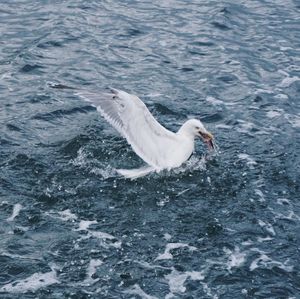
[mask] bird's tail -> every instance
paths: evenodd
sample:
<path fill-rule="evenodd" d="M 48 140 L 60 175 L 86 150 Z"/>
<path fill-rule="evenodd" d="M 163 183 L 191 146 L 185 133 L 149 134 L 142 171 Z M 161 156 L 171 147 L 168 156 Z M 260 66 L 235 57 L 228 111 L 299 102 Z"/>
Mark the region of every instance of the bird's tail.
<path fill-rule="evenodd" d="M 126 178 L 133 180 L 146 175 L 156 170 L 154 168 L 150 166 L 145 166 L 140 168 L 134 169 L 117 169 L 116 171 L 120 174 Z"/>

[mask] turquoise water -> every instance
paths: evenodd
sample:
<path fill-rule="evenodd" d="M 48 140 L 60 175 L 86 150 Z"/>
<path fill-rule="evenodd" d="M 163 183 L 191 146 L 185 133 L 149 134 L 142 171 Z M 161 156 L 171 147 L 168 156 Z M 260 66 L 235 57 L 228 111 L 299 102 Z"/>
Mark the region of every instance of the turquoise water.
<path fill-rule="evenodd" d="M 299 147 L 300 120 L 299 5 L 297 1 L 143 1 L 2 1 L 0 9 L 0 168 L 0 298 L 7 298 L 223 298 L 300 298 L 299 251 L 300 216 Z M 94 109 L 76 95 L 77 90 L 103 90 L 110 86 L 125 90 L 139 96 L 163 125 L 175 132 L 188 117 L 200 118 L 215 136 L 221 153 L 209 160 L 202 159 L 207 150 L 201 141 L 197 141 L 196 152 L 188 162 L 178 169 L 130 181 L 117 176 L 114 169 L 140 167 L 143 163 L 120 136 Z"/>

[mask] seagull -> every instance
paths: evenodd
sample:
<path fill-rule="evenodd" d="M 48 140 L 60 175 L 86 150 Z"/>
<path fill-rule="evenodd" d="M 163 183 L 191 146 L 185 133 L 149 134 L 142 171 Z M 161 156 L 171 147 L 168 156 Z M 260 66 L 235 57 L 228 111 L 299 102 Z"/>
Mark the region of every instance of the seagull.
<path fill-rule="evenodd" d="M 157 121 L 139 97 L 121 90 L 111 89 L 110 93 L 104 93 L 98 94 L 86 91 L 80 91 L 77 95 L 94 106 L 97 110 L 127 141 L 138 156 L 148 164 L 146 166 L 136 169 L 117 169 L 117 172 L 126 178 L 133 179 L 144 176 L 153 171 L 158 172 L 165 169 L 169 170 L 181 166 L 184 162 L 188 160 L 194 151 L 194 141 L 195 137 L 200 137 L 208 146 L 210 150 L 215 150 L 214 138 L 212 134 L 206 129 L 200 120 L 194 119 L 190 119 L 185 122 L 176 133 L 167 129 Z"/>

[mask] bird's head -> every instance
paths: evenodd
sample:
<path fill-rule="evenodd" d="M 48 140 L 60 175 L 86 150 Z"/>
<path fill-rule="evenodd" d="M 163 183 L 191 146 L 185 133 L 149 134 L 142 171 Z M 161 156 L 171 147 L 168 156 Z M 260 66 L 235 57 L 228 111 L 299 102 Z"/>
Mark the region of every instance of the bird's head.
<path fill-rule="evenodd" d="M 214 140 L 214 138 L 212 134 L 208 131 L 206 129 L 200 120 L 194 119 L 190 119 L 184 123 L 180 130 L 181 131 L 185 132 L 185 133 L 193 136 L 193 137 L 197 136 L 201 138 L 208 146 L 211 149 L 215 149 Z"/>

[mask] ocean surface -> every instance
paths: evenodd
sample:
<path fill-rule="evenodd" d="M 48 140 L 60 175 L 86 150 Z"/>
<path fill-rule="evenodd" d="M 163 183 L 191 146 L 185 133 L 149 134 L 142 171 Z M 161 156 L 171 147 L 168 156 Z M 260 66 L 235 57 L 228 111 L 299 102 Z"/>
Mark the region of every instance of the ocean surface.
<path fill-rule="evenodd" d="M 164 0 L 156 1 L 2 0 L 0 8 L 0 286 L 0 298 L 108 298 L 141 299 L 170 298 L 201 299 L 266 298 L 295 299 L 300 298 L 300 75 L 300 4 L 297 0 L 186 1 Z M 187 118 L 199 118 L 215 136 L 220 153 L 205 160 L 207 149 L 199 139 L 193 157 L 180 168 L 131 181 L 118 176 L 115 169 L 140 167 L 143 163 L 123 138 L 89 105 L 75 94 L 81 90 L 102 92 L 109 87 L 119 88 L 139 96 L 158 120 L 168 129 L 176 131 Z"/>

